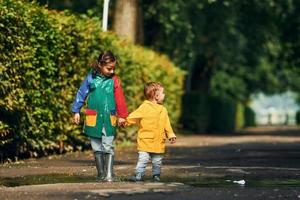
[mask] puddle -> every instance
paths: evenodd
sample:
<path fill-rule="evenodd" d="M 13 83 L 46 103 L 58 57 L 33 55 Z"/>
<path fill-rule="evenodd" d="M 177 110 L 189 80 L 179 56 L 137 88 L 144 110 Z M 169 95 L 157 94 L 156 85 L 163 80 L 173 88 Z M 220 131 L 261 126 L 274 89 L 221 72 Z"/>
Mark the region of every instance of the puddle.
<path fill-rule="evenodd" d="M 177 182 L 196 187 L 277 187 L 300 187 L 300 179 L 264 179 L 260 180 L 248 179 L 244 179 L 245 183 L 241 185 L 235 182 L 242 179 L 224 178 L 191 178 L 189 177 L 183 178 L 166 177 L 161 179 L 163 183 Z M 88 176 L 69 174 L 44 174 L 42 175 L 31 175 L 19 177 L 0 177 L 0 186 L 13 187 L 25 185 L 51 184 L 58 183 L 75 183 L 96 182 L 96 176 Z M 116 182 L 125 181 L 129 181 L 128 177 L 116 176 Z M 151 181 L 151 177 L 146 177 L 146 181 Z"/>
<path fill-rule="evenodd" d="M 184 183 L 186 184 L 197 187 L 300 187 L 300 180 L 292 179 L 288 179 L 280 180 L 276 179 L 260 180 L 252 180 L 242 179 L 246 182 L 243 184 L 239 184 L 236 182 L 241 180 L 240 179 L 236 180 L 225 180 L 221 179 L 223 180 L 201 180 L 192 182 L 188 182 Z"/>
<path fill-rule="evenodd" d="M 188 185 L 196 187 L 277 187 L 300 187 L 300 180 L 298 179 L 279 179 L 273 178 L 275 179 L 269 178 L 262 179 L 248 178 L 224 177 L 220 178 L 220 177 L 209 178 L 199 177 L 188 177 L 182 178 L 184 177 L 178 178 L 166 177 L 165 179 L 161 179 L 165 182 L 179 182 Z"/>
<path fill-rule="evenodd" d="M 0 186 L 13 187 L 25 185 L 33 185 L 44 184 L 63 183 L 79 183 L 88 182 L 92 182 L 96 180 L 96 176 L 89 176 L 62 174 L 45 174 L 43 175 L 31 175 L 19 177 L 0 177 Z"/>
<path fill-rule="evenodd" d="M 69 174 L 43 174 L 41 175 L 32 175 L 17 177 L 0 177 L 0 187 L 2 186 L 9 187 L 13 187 L 27 185 L 51 184 L 58 183 L 81 183 L 92 182 L 96 182 L 96 176 L 88 176 Z M 118 176 L 116 177 L 115 178 L 115 182 L 120 182 L 127 181 L 127 178 L 123 176 Z"/>

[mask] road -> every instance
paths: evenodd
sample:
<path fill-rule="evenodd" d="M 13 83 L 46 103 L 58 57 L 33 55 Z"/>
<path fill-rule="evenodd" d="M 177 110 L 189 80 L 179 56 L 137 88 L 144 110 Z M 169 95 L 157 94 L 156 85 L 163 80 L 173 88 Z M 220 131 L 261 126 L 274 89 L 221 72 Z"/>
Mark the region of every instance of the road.
<path fill-rule="evenodd" d="M 0 199 L 34 199 L 59 199 L 63 200 L 72 199 L 162 199 L 166 200 L 173 199 L 209 199 L 213 200 L 240 199 L 246 200 L 261 199 L 265 200 L 272 199 L 300 199 L 300 130 L 296 127 L 259 127 L 251 128 L 239 133 L 225 134 L 219 135 L 215 134 L 179 135 L 177 143 L 173 145 L 167 144 L 168 151 L 165 156 L 162 171 L 162 183 L 152 183 L 149 166 L 144 183 L 130 183 L 128 178 L 133 174 L 137 156 L 135 146 L 125 147 L 117 147 L 115 171 L 117 181 L 113 183 L 99 183 L 94 181 L 96 172 L 93 160 L 93 155 L 91 151 L 52 156 L 40 159 L 32 159 L 0 166 Z"/>

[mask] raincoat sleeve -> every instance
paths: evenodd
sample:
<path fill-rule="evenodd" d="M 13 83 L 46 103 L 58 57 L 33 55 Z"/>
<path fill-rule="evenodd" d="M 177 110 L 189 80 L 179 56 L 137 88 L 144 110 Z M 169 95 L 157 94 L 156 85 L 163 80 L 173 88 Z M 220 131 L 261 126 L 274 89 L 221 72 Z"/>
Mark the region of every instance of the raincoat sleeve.
<path fill-rule="evenodd" d="M 116 109 L 118 117 L 122 118 L 126 118 L 128 115 L 127 107 L 126 102 L 125 95 L 124 95 L 120 80 L 117 76 L 115 76 L 113 77 L 114 83 L 114 94 L 116 105 Z"/>
<path fill-rule="evenodd" d="M 92 75 L 90 72 L 82 83 L 80 87 L 77 92 L 75 99 L 72 106 L 72 112 L 75 113 L 79 113 L 81 108 L 84 104 L 85 100 L 89 93 L 89 86 L 92 80 Z"/>
<path fill-rule="evenodd" d="M 176 136 L 171 126 L 171 125 L 168 114 L 167 110 L 165 110 L 166 112 L 165 111 L 166 115 L 166 119 L 165 128 L 164 127 L 167 138 L 171 138 L 176 137 Z"/>
<path fill-rule="evenodd" d="M 139 122 L 143 116 L 144 110 L 143 112 L 143 108 L 141 105 L 140 107 L 131 113 L 129 115 L 126 119 L 126 125 L 131 125 L 139 123 Z"/>

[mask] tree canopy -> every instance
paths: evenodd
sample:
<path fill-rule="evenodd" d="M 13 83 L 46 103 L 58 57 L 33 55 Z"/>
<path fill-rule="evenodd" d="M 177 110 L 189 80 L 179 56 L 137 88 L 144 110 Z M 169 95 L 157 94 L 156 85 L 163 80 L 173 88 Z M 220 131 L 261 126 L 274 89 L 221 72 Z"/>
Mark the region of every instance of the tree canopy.
<path fill-rule="evenodd" d="M 215 95 L 244 100 L 248 98 L 251 93 L 259 92 L 272 93 L 290 90 L 299 91 L 299 85 L 299 35 L 299 21 L 300 2 L 295 0 L 283 0 L 279 1 L 269 0 L 230 1 L 224 0 L 192 0 L 187 2 L 183 0 L 163 1 L 143 0 L 143 7 L 145 14 L 145 44 L 151 46 L 155 49 L 168 54 L 177 64 L 190 71 L 190 82 L 186 82 L 192 90 L 209 90 Z"/>

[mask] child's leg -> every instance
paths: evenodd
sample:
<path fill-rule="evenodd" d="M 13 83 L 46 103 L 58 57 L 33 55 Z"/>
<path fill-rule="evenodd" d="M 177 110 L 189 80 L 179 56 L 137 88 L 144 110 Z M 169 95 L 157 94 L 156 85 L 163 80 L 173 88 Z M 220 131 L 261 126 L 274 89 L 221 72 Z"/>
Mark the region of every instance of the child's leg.
<path fill-rule="evenodd" d="M 98 174 L 98 178 L 99 180 L 103 180 L 104 178 L 104 156 L 103 151 L 102 140 L 101 138 L 97 138 L 91 137 L 90 139 L 92 148 L 93 150 L 95 159 L 96 167 Z"/>
<path fill-rule="evenodd" d="M 102 142 L 103 152 L 106 154 L 114 155 L 114 146 L 113 142 L 114 140 L 114 136 L 108 136 L 102 135 Z"/>
<path fill-rule="evenodd" d="M 157 175 L 159 181 L 159 177 L 161 173 L 161 169 L 162 159 L 163 155 L 158 153 L 151 153 L 152 169 L 152 176 L 155 178 Z"/>
<path fill-rule="evenodd" d="M 103 152 L 104 150 L 102 143 L 102 138 L 100 138 L 90 137 L 91 146 L 93 150 L 93 152 L 98 152 L 105 153 Z"/>
<path fill-rule="evenodd" d="M 113 143 L 114 139 L 114 136 L 106 136 L 106 133 L 104 128 L 103 127 L 103 131 L 102 140 L 103 150 L 105 153 L 105 158 L 107 173 L 105 180 L 110 182 L 113 181 L 113 173 L 114 155 L 114 147 Z"/>
<path fill-rule="evenodd" d="M 138 154 L 139 154 L 138 161 L 136 167 L 136 177 L 139 179 L 141 179 L 144 174 L 145 174 L 145 170 L 150 157 L 150 154 L 147 152 L 139 151 Z"/>

